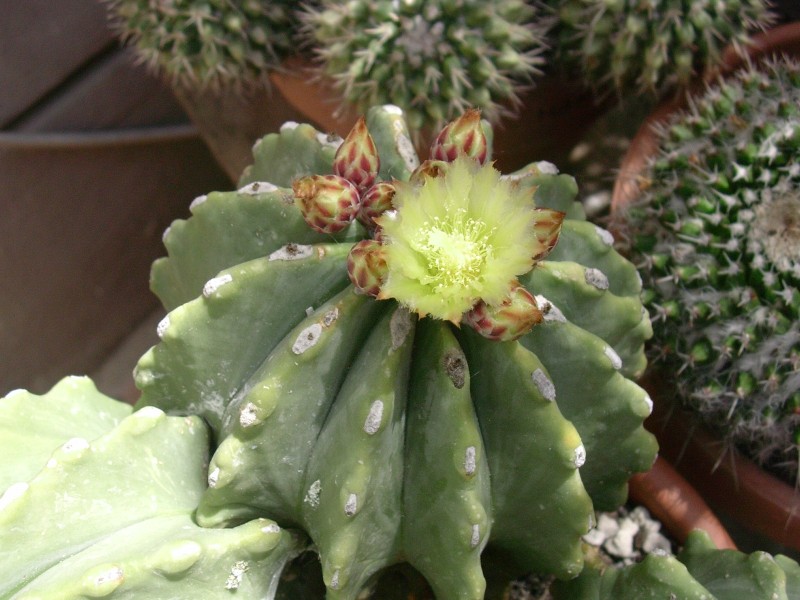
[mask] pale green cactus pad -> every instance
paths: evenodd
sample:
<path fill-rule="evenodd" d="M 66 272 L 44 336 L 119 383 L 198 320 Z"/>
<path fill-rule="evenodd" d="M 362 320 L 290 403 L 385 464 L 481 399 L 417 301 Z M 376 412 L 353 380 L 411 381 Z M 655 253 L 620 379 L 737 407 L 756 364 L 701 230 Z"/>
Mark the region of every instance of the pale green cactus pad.
<path fill-rule="evenodd" d="M 718 550 L 705 532 L 698 530 L 691 533 L 683 549 L 676 557 L 663 555 L 649 555 L 640 563 L 619 569 L 614 567 L 604 568 L 596 564 L 588 565 L 578 578 L 568 582 L 557 582 L 551 590 L 555 600 L 638 600 L 644 598 L 669 598 L 675 600 L 789 600 L 800 597 L 800 564 L 783 555 L 772 556 L 760 550 L 749 555 L 735 550 Z"/>
<path fill-rule="evenodd" d="M 17 457 L 0 469 L 4 482 L 16 477 L 0 497 L 0 594 L 3 598 L 54 599 L 97 597 L 122 598 L 229 598 L 233 590 L 246 597 L 273 598 L 284 564 L 302 550 L 306 537 L 283 530 L 271 520 L 257 519 L 230 529 L 203 529 L 194 523 L 193 514 L 206 485 L 208 433 L 199 417 L 168 417 L 160 410 L 150 406 L 130 415 L 131 407 L 102 396 L 87 378 L 68 378 L 43 397 L 17 392 L 1 400 L 0 424 L 5 448 L 6 434 L 13 429 L 24 433 L 25 446 L 33 450 L 29 457 Z M 25 474 L 13 463 L 26 463 Z M 47 444 L 55 451 L 43 453 Z M 54 428 L 65 427 L 60 436 Z"/>
<path fill-rule="evenodd" d="M 306 229 L 288 184 L 314 165 L 322 175 L 332 172 L 330 140 L 301 124 L 268 136 L 256 148 L 256 161 L 237 192 L 211 194 L 193 205 L 191 219 L 175 223 L 164 238 L 170 255 L 153 266 L 153 288 L 171 311 L 158 328 L 161 341 L 142 358 L 135 373 L 142 406 L 153 405 L 173 413 L 201 415 L 211 426 L 218 445 L 208 468 L 209 485 L 196 515 L 203 526 L 229 526 L 264 516 L 308 532 L 320 554 L 329 598 L 354 598 L 385 566 L 408 561 L 426 577 L 440 598 L 483 598 L 485 584 L 480 561 L 485 546 L 521 572 L 533 570 L 572 578 L 582 569 L 580 536 L 590 528 L 594 508 L 614 507 L 625 500 L 629 475 L 650 467 L 657 445 L 641 424 L 650 411 L 648 395 L 628 379 L 644 370 L 643 342 L 650 334 L 649 321 L 638 300 L 640 285 L 635 269 L 613 250 L 609 233 L 585 222 L 574 200 L 575 181 L 541 162 L 508 177 L 519 186 L 535 186 L 536 205 L 567 212 L 560 242 L 550 256 L 519 281 L 535 296 L 546 317 L 518 342 L 495 342 L 441 320 L 417 317 L 393 300 L 380 300 L 355 292 L 346 265 L 351 246 L 367 232 L 358 224 L 333 237 Z M 393 106 L 370 110 L 366 121 L 380 157 L 379 179 L 407 179 L 419 164 L 400 111 Z"/>

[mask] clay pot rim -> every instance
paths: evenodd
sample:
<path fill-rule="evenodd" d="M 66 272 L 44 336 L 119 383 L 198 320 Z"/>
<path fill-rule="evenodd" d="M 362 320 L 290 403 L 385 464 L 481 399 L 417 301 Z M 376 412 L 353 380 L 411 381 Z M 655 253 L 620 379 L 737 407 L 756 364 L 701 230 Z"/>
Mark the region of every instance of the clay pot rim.
<path fill-rule="evenodd" d="M 26 132 L 0 131 L 0 150 L 15 149 L 59 149 L 92 148 L 145 145 L 194 139 L 199 139 L 200 135 L 195 125 L 187 124 L 185 125 L 175 125 L 107 130 L 72 132 Z"/>
<path fill-rule="evenodd" d="M 707 74 L 684 93 L 668 99 L 661 103 L 645 120 L 635 134 L 626 153 L 623 158 L 613 187 L 611 205 L 612 213 L 621 211 L 640 196 L 640 182 L 648 162 L 658 152 L 657 127 L 666 122 L 677 112 L 687 106 L 690 97 L 702 92 L 712 82 L 720 77 L 730 76 L 750 61 L 757 61 L 780 54 L 800 55 L 800 22 L 792 22 L 768 30 L 753 36 L 744 56 L 732 46 L 727 47 L 723 53 L 719 69 Z"/>

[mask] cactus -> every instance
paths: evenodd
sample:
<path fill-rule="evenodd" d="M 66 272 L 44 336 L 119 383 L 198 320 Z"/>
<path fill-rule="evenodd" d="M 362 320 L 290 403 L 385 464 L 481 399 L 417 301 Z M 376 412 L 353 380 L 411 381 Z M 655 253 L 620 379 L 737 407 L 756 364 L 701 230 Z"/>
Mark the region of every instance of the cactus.
<path fill-rule="evenodd" d="M 265 81 L 268 71 L 277 67 L 280 61 L 294 51 L 293 35 L 298 26 L 294 2 L 250 0 L 105 0 L 109 7 L 113 24 L 122 37 L 133 44 L 144 61 L 153 67 L 164 72 L 177 83 L 194 87 L 198 85 L 219 87 Z"/>
<path fill-rule="evenodd" d="M 800 564 L 783 555 L 772 556 L 759 550 L 749 555 L 735 550 L 717 550 L 706 533 L 698 530 L 690 534 L 682 551 L 676 556 L 652 554 L 639 563 L 622 568 L 605 567 L 597 557 L 591 560 L 578 578 L 568 582 L 556 582 L 551 588 L 553 600 L 637 600 L 641 598 L 670 598 L 676 600 L 738 600 L 744 598 L 763 600 L 789 600 L 800 596 Z"/>
<path fill-rule="evenodd" d="M 562 62 L 575 65 L 590 85 L 606 93 L 613 92 L 620 96 L 632 93 L 660 94 L 671 87 L 685 88 L 693 79 L 718 66 L 724 46 L 732 44 L 740 49 L 748 42 L 748 34 L 765 27 L 771 20 L 765 0 L 708 1 L 696 2 L 689 0 L 558 0 L 553 6 L 558 15 L 559 24 L 556 33 L 556 52 Z"/>
<path fill-rule="evenodd" d="M 660 132 L 661 148 L 647 175 L 643 200 L 629 213 L 634 244 L 648 291 L 644 300 L 654 317 L 655 338 L 652 355 L 679 374 L 677 381 L 680 397 L 727 440 L 737 445 L 749 456 L 792 481 L 798 477 L 798 449 L 800 442 L 800 257 L 800 198 L 797 191 L 800 180 L 800 64 L 790 61 L 769 62 L 762 70 L 750 68 L 712 87 L 687 110 L 675 116 Z"/>
<path fill-rule="evenodd" d="M 206 484 L 208 432 L 198 417 L 169 417 L 152 406 L 131 414 L 131 407 L 101 395 L 87 378 L 68 378 L 41 397 L 19 391 L 0 399 L 0 425 L 3 450 L 9 450 L 7 432 L 23 431 L 26 453 L 5 453 L 0 475 L 4 492 L 0 498 L 0 596 L 18 598 L 138 597 L 227 598 L 233 589 L 247 597 L 272 598 L 284 565 L 306 546 L 305 535 L 284 530 L 268 519 L 257 519 L 230 529 L 200 528 L 191 518 Z"/>
<path fill-rule="evenodd" d="M 393 2 L 389 0 L 374 2 L 336 2 L 327 0 L 303 13 L 304 32 L 319 59 L 321 73 L 330 77 L 345 105 L 353 105 L 360 110 L 387 102 L 399 105 L 406 113 L 408 122 L 414 133 L 436 131 L 448 120 L 455 118 L 471 106 L 479 108 L 490 121 L 495 122 L 519 102 L 518 95 L 522 87 L 529 84 L 543 62 L 541 56 L 549 20 L 537 15 L 540 10 L 519 0 L 505 1 L 450 0 Z"/>
<path fill-rule="evenodd" d="M 231 525 L 265 516 L 308 532 L 320 554 L 329 597 L 352 598 L 386 566 L 406 561 L 423 573 L 440 598 L 482 598 L 485 588 L 480 559 L 485 546 L 519 571 L 538 570 L 570 578 L 581 570 L 580 536 L 591 526 L 592 506 L 613 507 L 624 501 L 629 474 L 650 467 L 656 443 L 641 425 L 651 406 L 646 393 L 628 379 L 644 369 L 643 343 L 652 330 L 639 300 L 640 284 L 634 267 L 612 249 L 610 234 L 583 220 L 573 180 L 545 162 L 501 178 L 490 164 L 491 129 L 472 114 L 458 121 L 453 139 L 471 139 L 468 148 L 487 148 L 485 153 L 419 165 L 400 109 L 391 105 L 370 110 L 365 121 L 375 154 L 359 128 L 339 145 L 305 125 L 290 124 L 255 145 L 255 164 L 243 175 L 238 192 L 208 194 L 192 204 L 192 218 L 174 223 L 164 238 L 169 256 L 153 265 L 152 286 L 170 312 L 157 329 L 162 340 L 139 361 L 135 379 L 143 394 L 138 406 L 158 405 L 167 411 L 200 415 L 210 424 L 218 444 L 209 466 L 209 485 L 196 515 L 203 526 Z M 375 217 L 374 224 L 406 218 L 403 208 L 421 192 L 432 211 L 441 185 L 461 185 L 473 203 L 452 211 L 480 219 L 484 200 L 491 228 L 504 229 L 503 210 L 527 200 L 513 212 L 526 227 L 515 265 L 495 280 L 488 276 L 465 304 L 418 304 L 387 287 L 377 260 L 372 263 L 379 298 L 357 292 L 347 273 L 351 249 L 361 239 L 385 250 L 388 282 L 407 261 L 390 250 L 404 233 L 363 226 L 357 219 L 333 236 L 308 227 L 291 184 L 307 176 L 359 172 L 345 163 L 354 144 L 364 151 L 377 185 L 385 182 L 396 188 L 391 210 Z M 490 309 L 515 286 L 528 289 L 543 319 L 515 341 L 491 341 L 465 323 L 459 329 L 457 313 L 485 296 Z M 483 238 L 492 253 L 518 238 L 497 231 Z M 440 138 L 431 154 L 447 158 Z M 463 137 L 465 122 L 474 132 Z"/>

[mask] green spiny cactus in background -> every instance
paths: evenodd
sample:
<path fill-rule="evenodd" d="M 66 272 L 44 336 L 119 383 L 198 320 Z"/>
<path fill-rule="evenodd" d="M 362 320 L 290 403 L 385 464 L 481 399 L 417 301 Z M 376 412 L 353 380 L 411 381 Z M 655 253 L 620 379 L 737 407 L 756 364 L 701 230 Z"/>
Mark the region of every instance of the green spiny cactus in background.
<path fill-rule="evenodd" d="M 398 105 L 406 112 L 408 123 L 415 134 L 424 128 L 430 134 L 470 107 L 480 108 L 486 118 L 495 123 L 518 102 L 518 93 L 538 72 L 549 20 L 537 16 L 539 10 L 521 0 L 410 0 L 398 3 L 391 0 L 340 2 L 328 0 L 303 14 L 306 35 L 321 64 L 321 72 L 330 77 L 345 103 L 360 110 L 388 102 Z"/>
<path fill-rule="evenodd" d="M 723 48 L 730 43 L 742 47 L 747 43 L 748 34 L 764 27 L 771 20 L 765 0 L 572 0 L 557 0 L 551 3 L 558 15 L 559 26 L 555 32 L 557 55 L 566 64 L 574 64 L 582 73 L 588 83 L 599 90 L 616 92 L 619 96 L 639 92 L 659 94 L 670 88 L 685 88 L 696 77 L 718 66 Z"/>
<path fill-rule="evenodd" d="M 162 340 L 141 359 L 135 372 L 142 405 L 202 416 L 212 427 L 217 444 L 197 518 L 205 526 L 228 526 L 265 516 L 308 532 L 320 554 L 329 598 L 354 598 L 385 566 L 407 561 L 424 574 L 440 598 L 483 598 L 485 584 L 480 562 L 484 547 L 521 572 L 533 570 L 570 578 L 581 570 L 580 536 L 591 526 L 592 508 L 615 507 L 625 500 L 628 476 L 651 466 L 656 447 L 641 423 L 651 410 L 648 395 L 630 380 L 645 368 L 643 342 L 651 333 L 635 268 L 614 251 L 609 233 L 583 220 L 574 180 L 541 162 L 503 177 L 491 165 L 491 129 L 472 111 L 446 128 L 435 142 L 429 160 L 420 164 L 398 107 L 373 108 L 345 141 L 321 135 L 310 126 L 289 123 L 254 146 L 255 164 L 245 173 L 238 192 L 208 194 L 192 202 L 192 218 L 174 223 L 164 237 L 169 256 L 154 264 L 151 285 L 170 312 L 157 329 Z M 345 202 L 351 223 L 343 229 L 334 204 L 313 205 L 313 192 L 298 203 L 291 185 L 317 175 L 359 187 L 359 198 L 371 197 L 374 186 L 391 186 L 389 210 L 358 222 Z M 411 205 L 429 211 L 429 219 L 407 210 Z M 502 256 L 505 270 L 484 267 Z M 378 247 L 386 256 L 364 259 Z M 517 318 L 535 316 L 525 328 Z M 481 303 L 483 313 L 466 318 Z"/>
<path fill-rule="evenodd" d="M 131 414 L 131 407 L 101 395 L 87 378 L 68 378 L 41 397 L 17 390 L 0 400 L 0 443 L 4 452 L 0 472 L 0 590 L 0 597 L 17 599 L 118 598 L 230 598 L 231 591 L 248 598 L 273 598 L 284 565 L 306 547 L 306 537 L 298 533 L 284 530 L 268 519 L 256 519 L 229 529 L 201 528 L 191 519 L 207 483 L 208 432 L 198 417 L 169 417 L 152 406 Z"/>
<path fill-rule="evenodd" d="M 745 598 L 756 600 L 789 600 L 800 597 L 800 564 L 783 555 L 772 556 L 760 550 L 749 555 L 735 550 L 717 550 L 706 533 L 698 530 L 691 533 L 682 551 L 676 556 L 651 554 L 640 563 L 621 568 L 606 567 L 598 557 L 588 560 L 586 567 L 579 577 L 568 582 L 556 582 L 551 589 L 553 600 L 638 600 L 642 598 L 669 598 L 673 600 L 739 600 Z"/>
<path fill-rule="evenodd" d="M 800 64 L 788 61 L 770 63 L 761 69 L 750 68 L 711 88 L 686 111 L 674 117 L 661 131 L 661 149 L 646 177 L 648 185 L 641 203 L 628 215 L 647 290 L 645 301 L 654 318 L 654 356 L 675 368 L 680 396 L 711 426 L 758 461 L 794 481 L 798 474 L 798 450 L 800 439 L 800 209 Z"/>
<path fill-rule="evenodd" d="M 177 83 L 192 86 L 211 86 L 263 82 L 268 72 L 295 49 L 292 39 L 298 25 L 295 14 L 296 2 L 281 0 L 105 0 L 111 11 L 113 23 L 124 38 L 134 44 L 138 52 L 148 64 L 164 72 Z"/>

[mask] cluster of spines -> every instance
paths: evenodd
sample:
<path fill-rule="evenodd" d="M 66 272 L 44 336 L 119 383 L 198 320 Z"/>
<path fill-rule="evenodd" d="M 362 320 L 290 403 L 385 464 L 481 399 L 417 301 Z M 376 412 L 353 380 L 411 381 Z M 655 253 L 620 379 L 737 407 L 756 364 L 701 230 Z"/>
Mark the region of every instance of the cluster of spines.
<path fill-rule="evenodd" d="M 606 93 L 616 93 L 620 98 L 630 93 L 660 94 L 675 87 L 684 88 L 699 76 L 718 67 L 726 44 L 733 44 L 741 49 L 745 46 L 751 33 L 765 27 L 771 20 L 765 0 L 737 0 L 733 2 L 718 0 L 695 2 L 683 0 L 559 0 L 556 5 L 559 25 L 554 33 L 559 60 L 576 66 L 590 85 Z"/>
<path fill-rule="evenodd" d="M 331 78 L 346 103 L 363 110 L 371 106 L 390 102 L 403 108 L 412 131 L 435 131 L 470 107 L 481 109 L 488 120 L 495 122 L 517 103 L 520 90 L 531 83 L 543 61 L 544 39 L 551 20 L 542 18 L 539 9 L 519 0 L 502 1 L 449 0 L 398 2 L 387 0 L 368 2 L 358 1 L 345 3 L 326 1 L 303 15 L 305 34 L 320 60 L 322 72 Z"/>
<path fill-rule="evenodd" d="M 167 2 L 148 0 L 106 0 L 111 12 L 112 22 L 123 38 L 133 44 L 144 61 L 182 85 L 222 87 L 264 83 L 269 72 L 277 67 L 282 59 L 294 51 L 293 38 L 297 29 L 297 21 L 295 3 L 282 0 L 264 2 L 259 0 L 178 0 Z"/>
<path fill-rule="evenodd" d="M 644 300 L 653 315 L 657 334 L 653 355 L 678 367 L 676 378 L 682 397 L 712 425 L 761 463 L 772 467 L 793 479 L 797 476 L 800 439 L 800 379 L 796 376 L 800 357 L 800 210 L 800 163 L 797 159 L 800 137 L 800 65 L 782 61 L 743 71 L 734 79 L 719 83 L 661 130 L 662 149 L 652 166 L 643 204 L 633 212 L 639 231 L 635 242 L 642 262 L 647 291 Z"/>

